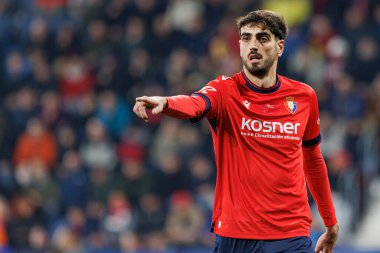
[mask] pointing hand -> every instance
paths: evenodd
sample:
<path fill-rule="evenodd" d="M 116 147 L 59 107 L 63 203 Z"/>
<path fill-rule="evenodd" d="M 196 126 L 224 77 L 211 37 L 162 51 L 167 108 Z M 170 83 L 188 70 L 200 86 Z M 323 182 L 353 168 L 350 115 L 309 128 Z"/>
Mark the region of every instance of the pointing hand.
<path fill-rule="evenodd" d="M 141 96 L 143 97 L 138 97 L 136 98 L 136 102 L 133 109 L 134 113 L 139 117 L 148 122 L 148 116 L 146 112 L 146 109 L 152 109 L 152 114 L 158 114 L 162 112 L 167 105 L 167 101 L 166 97 L 154 96 Z"/>

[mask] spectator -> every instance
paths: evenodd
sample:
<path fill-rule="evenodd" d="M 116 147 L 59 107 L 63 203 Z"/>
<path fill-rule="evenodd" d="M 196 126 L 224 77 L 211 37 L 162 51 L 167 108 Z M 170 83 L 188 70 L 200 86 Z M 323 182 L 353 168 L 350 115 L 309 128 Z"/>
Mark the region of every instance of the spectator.
<path fill-rule="evenodd" d="M 5 159 L 1 159 L 0 162 L 0 195 L 1 195 L 7 198 L 11 198 L 19 189 L 14 173 L 14 169 L 11 165 L 9 161 Z"/>
<path fill-rule="evenodd" d="M 63 117 L 60 106 L 60 98 L 56 92 L 51 91 L 49 92 L 43 93 L 41 97 L 41 104 L 40 113 L 39 117 L 43 124 L 43 125 L 52 130 L 57 128 L 58 124 L 62 121 Z"/>
<path fill-rule="evenodd" d="M 153 190 L 154 180 L 146 171 L 142 160 L 130 159 L 123 161 L 121 165 L 121 175 L 117 175 L 114 181 L 115 187 L 119 189 L 128 196 L 129 200 L 135 205 L 137 204 L 139 199 L 144 195 L 152 191 Z"/>
<path fill-rule="evenodd" d="M 159 170 L 155 172 L 155 190 L 159 195 L 159 196 L 163 198 L 167 198 L 176 191 L 184 187 L 186 178 L 185 172 L 182 163 L 181 159 L 177 153 L 172 152 L 163 156 L 157 161 L 159 168 Z"/>
<path fill-rule="evenodd" d="M 103 124 L 97 119 L 93 118 L 88 121 L 86 125 L 86 139 L 80 147 L 80 156 L 85 166 L 89 168 L 99 168 L 104 169 L 109 171 L 115 168 L 116 164 L 116 150 L 114 145 L 108 138 L 108 134 Z"/>
<path fill-rule="evenodd" d="M 59 161 L 62 161 L 62 158 L 65 153 L 70 150 L 76 150 L 78 147 L 78 137 L 73 128 L 73 127 L 67 124 L 61 124 L 57 126 L 56 133 L 57 139 L 57 143 L 59 154 Z"/>
<path fill-rule="evenodd" d="M 30 82 L 30 86 L 39 94 L 46 93 L 44 92 L 51 91 L 56 92 L 58 86 L 54 76 L 52 72 L 52 69 L 49 64 L 48 61 L 44 55 L 43 51 L 40 49 L 36 49 L 31 53 L 30 57 L 33 64 L 32 67 L 32 76 Z"/>
<path fill-rule="evenodd" d="M 170 210 L 168 214 L 167 221 L 165 225 L 165 230 L 168 236 L 169 244 L 176 249 L 179 250 L 188 248 L 192 246 L 198 246 L 200 242 L 200 237 L 204 222 L 204 216 L 200 209 L 196 206 L 192 197 L 190 193 L 185 191 L 176 191 L 171 197 L 171 206 Z"/>
<path fill-rule="evenodd" d="M 24 54 L 20 51 L 15 50 L 15 51 L 10 52 L 7 56 L 5 63 L 5 79 L 4 88 L 6 92 L 14 91 L 22 87 L 23 83 L 28 79 L 31 72 L 31 67 L 27 59 Z"/>
<path fill-rule="evenodd" d="M 86 252 L 84 248 L 83 242 L 80 239 L 80 238 L 75 235 L 75 233 L 68 228 L 64 227 L 62 227 L 54 232 L 52 239 L 52 245 L 53 249 L 59 252 L 76 253 L 84 253 Z"/>
<path fill-rule="evenodd" d="M 40 225 L 34 225 L 31 229 L 29 234 L 29 238 L 28 238 L 31 251 L 30 252 L 36 253 L 43 252 L 47 252 L 49 248 L 50 238 L 48 232 L 46 228 Z"/>
<path fill-rule="evenodd" d="M 96 116 L 104 125 L 107 131 L 111 136 L 115 140 L 119 140 L 122 134 L 124 129 L 128 127 L 131 122 L 131 118 L 132 116 L 130 112 L 131 110 L 113 91 L 107 90 L 109 91 L 103 91 L 99 96 L 99 101 L 98 106 L 96 112 Z"/>
<path fill-rule="evenodd" d="M 104 218 L 104 225 L 103 223 L 105 233 L 109 235 L 111 239 L 111 243 L 114 242 L 116 243 L 117 240 L 126 233 L 132 233 L 136 225 L 136 220 L 134 217 L 134 211 L 128 200 L 126 195 L 119 191 L 112 191 L 109 195 L 107 201 L 107 214 Z"/>
<path fill-rule="evenodd" d="M 137 253 L 141 247 L 140 244 L 141 246 L 140 240 L 137 234 L 129 232 L 125 232 L 124 234 L 123 232 L 119 238 L 118 245 L 122 253 L 130 253 Z"/>
<path fill-rule="evenodd" d="M 43 217 L 38 209 L 36 203 L 31 195 L 26 193 L 20 193 L 13 199 L 12 204 L 12 211 L 10 219 L 7 225 L 7 230 L 9 238 L 9 242 L 12 249 L 20 251 L 24 250 L 28 250 L 30 247 L 29 240 L 29 236 L 31 229 L 34 225 L 43 225 L 44 223 Z"/>
<path fill-rule="evenodd" d="M 63 57 L 57 62 L 57 66 L 59 78 L 59 93 L 62 98 L 64 109 L 71 113 L 76 114 L 80 113 L 84 103 L 83 99 L 91 93 L 94 87 L 95 83 L 94 75 L 87 68 L 83 58 L 79 56 L 71 56 L 67 57 Z"/>
<path fill-rule="evenodd" d="M 46 214 L 47 218 L 55 218 L 58 213 L 58 187 L 56 181 L 52 178 L 52 174 L 44 167 L 36 163 L 33 167 L 33 172 L 30 183 L 27 185 L 23 185 L 28 192 L 33 193 L 38 200 L 44 214 Z"/>
<path fill-rule="evenodd" d="M 41 121 L 35 118 L 31 118 L 28 122 L 26 131 L 21 135 L 16 144 L 14 158 L 14 163 L 18 176 L 25 172 L 25 177 L 29 173 L 33 173 L 28 168 L 36 164 L 40 164 L 42 166 L 46 169 L 52 169 L 54 164 L 56 160 L 57 154 L 55 136 L 45 128 Z"/>
<path fill-rule="evenodd" d="M 74 150 L 68 150 L 64 155 L 62 160 L 62 164 L 59 168 L 58 174 L 59 184 L 59 190 L 60 208 L 63 214 L 67 211 L 70 206 L 77 206 L 83 208 L 86 206 L 87 197 L 86 196 L 88 184 L 88 178 L 84 168 L 81 162 L 78 152 Z"/>
<path fill-rule="evenodd" d="M 347 64 L 347 72 L 351 74 L 357 82 L 363 83 L 368 86 L 372 81 L 379 69 L 375 66 L 379 66 L 380 62 L 380 56 L 379 47 L 373 37 L 367 35 L 358 39 L 357 43 L 352 53 L 350 61 Z"/>
<path fill-rule="evenodd" d="M 147 235 L 149 238 L 151 233 L 162 231 L 165 223 L 166 215 L 164 208 L 162 199 L 158 196 L 153 193 L 149 193 L 140 197 L 139 202 L 138 220 L 137 227 L 138 234 Z"/>
<path fill-rule="evenodd" d="M 35 91 L 28 87 L 20 88 L 17 92 L 11 94 L 8 98 L 6 102 L 6 107 L 8 112 L 9 118 L 9 127 L 13 130 L 9 132 L 13 139 L 17 139 L 25 129 L 28 121 L 32 118 L 37 116 L 37 97 Z"/>

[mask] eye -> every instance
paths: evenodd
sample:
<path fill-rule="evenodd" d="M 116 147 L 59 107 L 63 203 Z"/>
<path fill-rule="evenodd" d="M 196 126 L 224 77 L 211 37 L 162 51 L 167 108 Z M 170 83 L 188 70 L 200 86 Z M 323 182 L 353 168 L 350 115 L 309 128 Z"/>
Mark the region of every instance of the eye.
<path fill-rule="evenodd" d="M 260 42 L 263 43 L 270 41 L 268 40 L 270 39 L 266 36 L 261 36 L 259 39 Z"/>
<path fill-rule="evenodd" d="M 250 40 L 250 36 L 246 36 L 244 34 L 241 38 L 241 40 L 246 42 Z"/>

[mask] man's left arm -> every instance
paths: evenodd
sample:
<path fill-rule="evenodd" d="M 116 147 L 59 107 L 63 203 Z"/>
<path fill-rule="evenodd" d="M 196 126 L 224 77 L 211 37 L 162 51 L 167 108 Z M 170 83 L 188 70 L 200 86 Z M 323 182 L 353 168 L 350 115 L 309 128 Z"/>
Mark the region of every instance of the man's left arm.
<path fill-rule="evenodd" d="M 338 232 L 339 228 L 332 199 L 326 165 L 321 152 L 319 144 L 311 146 L 303 147 L 303 157 L 304 171 L 308 185 L 310 191 L 318 207 L 319 212 L 323 220 L 326 227 L 326 231 L 319 239 L 314 252 L 332 252 L 338 237 Z"/>

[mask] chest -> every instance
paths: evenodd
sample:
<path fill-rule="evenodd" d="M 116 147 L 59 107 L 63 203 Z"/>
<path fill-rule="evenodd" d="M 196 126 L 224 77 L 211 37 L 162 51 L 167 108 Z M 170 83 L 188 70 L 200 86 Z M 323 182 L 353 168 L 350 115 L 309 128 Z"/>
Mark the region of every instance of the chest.
<path fill-rule="evenodd" d="M 226 125 L 233 129 L 244 138 L 248 136 L 256 139 L 286 142 L 290 141 L 300 143 L 308 121 L 310 109 L 309 104 L 308 97 L 300 92 L 289 93 L 281 92 L 274 94 L 253 94 L 236 93 L 226 98 L 222 113 Z"/>

